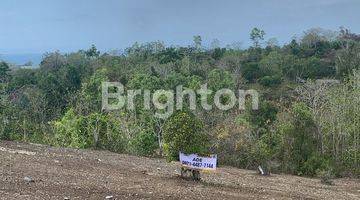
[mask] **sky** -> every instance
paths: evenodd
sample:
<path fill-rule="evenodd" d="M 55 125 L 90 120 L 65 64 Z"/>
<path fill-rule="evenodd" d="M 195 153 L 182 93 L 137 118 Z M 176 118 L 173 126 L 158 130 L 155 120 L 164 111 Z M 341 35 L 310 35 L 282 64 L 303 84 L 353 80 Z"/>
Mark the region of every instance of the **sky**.
<path fill-rule="evenodd" d="M 184 0 L 180 1 L 170 0 L 0 0 L 0 54 L 32 54 L 48 52 L 58 50 L 62 52 L 70 52 L 89 48 L 93 43 L 102 51 L 117 49 L 123 49 L 131 45 L 135 42 L 148 42 L 158 40 L 164 41 L 168 45 L 190 45 L 194 35 L 201 35 L 205 45 L 210 43 L 214 39 L 220 40 L 222 45 L 230 44 L 236 42 L 242 42 L 245 46 L 249 44 L 249 32 L 254 27 L 258 27 L 266 31 L 266 38 L 276 37 L 280 43 L 288 42 L 294 36 L 300 37 L 304 30 L 314 27 L 321 27 L 327 29 L 338 30 L 340 26 L 346 27 L 357 33 L 360 33 L 360 0 L 223 0 Z"/>

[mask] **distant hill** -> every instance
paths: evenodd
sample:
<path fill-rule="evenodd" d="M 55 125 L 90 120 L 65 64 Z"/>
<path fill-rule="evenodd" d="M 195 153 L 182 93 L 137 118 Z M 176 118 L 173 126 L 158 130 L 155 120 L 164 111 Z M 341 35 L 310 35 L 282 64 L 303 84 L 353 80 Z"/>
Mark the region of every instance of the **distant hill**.
<path fill-rule="evenodd" d="M 0 52 L 0 60 L 2 60 L 13 64 L 20 65 L 24 65 L 25 63 L 32 62 L 33 66 L 36 67 L 40 64 L 43 55 L 41 54 L 34 54 L 36 53 L 30 54 L 1 54 Z"/>

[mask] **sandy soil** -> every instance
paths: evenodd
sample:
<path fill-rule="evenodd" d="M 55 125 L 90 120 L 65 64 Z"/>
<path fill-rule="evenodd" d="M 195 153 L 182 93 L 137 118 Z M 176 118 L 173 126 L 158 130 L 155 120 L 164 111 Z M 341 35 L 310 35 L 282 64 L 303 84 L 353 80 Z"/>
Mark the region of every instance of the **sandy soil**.
<path fill-rule="evenodd" d="M 108 196 L 113 196 L 113 199 L 200 199 L 204 200 L 217 199 L 360 199 L 360 181 L 356 179 L 337 179 L 334 186 L 322 185 L 318 179 L 313 179 L 288 175 L 273 175 L 266 177 L 257 175 L 255 171 L 251 171 L 228 167 L 221 167 L 214 173 L 202 174 L 202 182 L 196 182 L 179 178 L 180 169 L 179 163 L 168 163 L 164 160 L 132 156 L 112 153 L 107 151 L 81 150 L 47 147 L 49 146 L 0 141 L 0 199 L 104 199 Z"/>

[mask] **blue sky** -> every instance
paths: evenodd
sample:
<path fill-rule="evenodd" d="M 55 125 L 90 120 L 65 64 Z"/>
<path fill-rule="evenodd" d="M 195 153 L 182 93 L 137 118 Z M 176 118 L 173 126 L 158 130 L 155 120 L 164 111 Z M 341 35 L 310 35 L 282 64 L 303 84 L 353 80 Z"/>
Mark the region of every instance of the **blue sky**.
<path fill-rule="evenodd" d="M 336 30 L 341 26 L 349 28 L 354 32 L 360 33 L 360 0 L 222 0 L 184 0 L 180 1 L 164 0 L 0 0 L 0 54 L 41 53 L 57 50 L 67 52 L 87 48 L 92 44 L 96 44 L 100 50 L 122 49 L 137 41 L 144 42 L 159 40 L 165 41 L 166 44 L 185 45 L 191 44 L 193 35 L 201 35 L 205 44 L 216 38 L 220 40 L 223 45 L 241 41 L 246 46 L 249 42 L 249 32 L 254 27 L 259 27 L 265 30 L 267 38 L 277 37 L 280 42 L 287 42 L 295 35 L 300 36 L 303 31 L 312 27 L 319 27 Z"/>

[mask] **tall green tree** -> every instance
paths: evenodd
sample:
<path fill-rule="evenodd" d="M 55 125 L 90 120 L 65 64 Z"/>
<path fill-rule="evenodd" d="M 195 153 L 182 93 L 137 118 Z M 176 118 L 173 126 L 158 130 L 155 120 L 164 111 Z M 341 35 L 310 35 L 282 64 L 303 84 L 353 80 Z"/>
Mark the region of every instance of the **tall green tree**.
<path fill-rule="evenodd" d="M 260 43 L 263 39 L 264 41 L 265 31 L 255 27 L 256 28 L 253 28 L 250 34 L 250 38 L 253 42 L 253 44 L 255 48 L 259 48 L 261 44 Z"/>
<path fill-rule="evenodd" d="M 8 64 L 5 62 L 1 61 L 0 64 L 0 83 L 2 83 L 7 82 L 10 76 L 9 71 L 10 73 L 10 68 Z"/>

